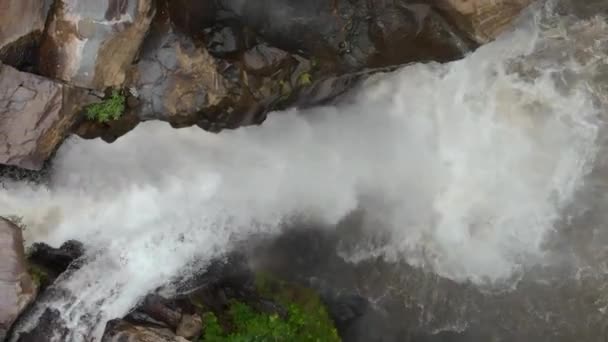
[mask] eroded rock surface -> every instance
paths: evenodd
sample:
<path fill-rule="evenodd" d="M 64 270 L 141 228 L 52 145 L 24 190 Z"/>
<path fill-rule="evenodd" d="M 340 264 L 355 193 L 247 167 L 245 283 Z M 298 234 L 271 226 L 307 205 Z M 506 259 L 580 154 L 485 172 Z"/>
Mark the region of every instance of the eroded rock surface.
<path fill-rule="evenodd" d="M 155 12 L 154 0 L 57 0 L 52 10 L 48 26 L 41 46 L 40 69 L 44 75 L 63 80 L 80 87 L 90 88 L 117 87 L 124 82 L 127 69 L 135 58 Z"/>
<path fill-rule="evenodd" d="M 13 66 L 17 67 L 29 62 L 32 62 L 36 54 L 36 49 L 41 35 L 44 29 L 47 14 L 52 2 L 51 0 L 0 0 L 0 61 Z"/>
<path fill-rule="evenodd" d="M 18 71 L 10 66 L 0 65 L 0 164 L 14 165 L 26 169 L 37 170 L 41 168 L 44 162 L 55 150 L 65 137 L 68 131 L 78 118 L 78 110 L 91 100 L 88 96 L 86 91 L 73 88 L 57 82 L 35 75 Z"/>
<path fill-rule="evenodd" d="M 463 30 L 473 39 L 479 43 L 487 43 L 495 38 L 508 27 L 509 24 L 519 15 L 522 10 L 536 0 L 435 0 L 438 6 L 459 28 Z"/>
<path fill-rule="evenodd" d="M 8 331 L 21 312 L 31 303 L 37 294 L 37 290 L 29 274 L 24 254 L 24 249 L 21 229 L 8 220 L 0 217 L 0 328 L 0 341 L 3 341 Z"/>

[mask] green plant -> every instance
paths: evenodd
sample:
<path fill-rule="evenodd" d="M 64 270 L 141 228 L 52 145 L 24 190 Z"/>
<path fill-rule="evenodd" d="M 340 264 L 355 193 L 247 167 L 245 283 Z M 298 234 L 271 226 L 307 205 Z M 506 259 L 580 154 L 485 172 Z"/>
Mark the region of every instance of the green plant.
<path fill-rule="evenodd" d="M 340 341 L 333 324 L 323 316 L 324 310 L 320 312 L 308 312 L 298 305 L 292 303 L 288 307 L 288 319 L 282 319 L 276 314 L 269 314 L 256 312 L 244 303 L 233 301 L 228 312 L 234 324 L 233 332 L 225 333 L 214 313 L 206 313 L 203 319 L 205 331 L 202 341 L 209 342 L 307 342 L 327 342 Z"/>
<path fill-rule="evenodd" d="M 118 119 L 124 113 L 125 107 L 125 96 L 121 94 L 118 90 L 113 90 L 109 98 L 104 99 L 102 102 L 89 105 L 86 109 L 86 114 L 87 119 L 98 122 L 102 123 Z"/>
<path fill-rule="evenodd" d="M 257 273 L 255 282 L 258 294 L 279 304 L 288 310 L 285 319 L 277 314 L 259 312 L 242 302 L 232 300 L 228 309 L 217 313 L 210 312 L 203 307 L 199 307 L 203 313 L 203 319 L 204 333 L 201 341 L 206 342 L 340 342 L 337 331 L 319 296 L 311 289 L 279 280 L 267 274 Z"/>

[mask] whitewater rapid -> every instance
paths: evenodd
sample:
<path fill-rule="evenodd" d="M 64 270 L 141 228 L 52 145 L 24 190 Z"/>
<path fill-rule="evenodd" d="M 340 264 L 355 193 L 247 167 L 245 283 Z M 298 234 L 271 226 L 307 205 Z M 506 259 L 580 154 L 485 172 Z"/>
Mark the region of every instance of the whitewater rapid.
<path fill-rule="evenodd" d="M 56 246 L 71 239 L 83 242 L 87 249 L 84 267 L 61 278 L 55 286 L 68 295 L 40 300 L 34 310 L 40 314 L 46 307 L 57 308 L 69 333 L 55 340 L 70 341 L 99 340 L 107 321 L 125 315 L 144 296 L 178 276 L 202 269 L 213 259 L 226 253 L 236 244 L 257 233 L 278 234 L 295 217 L 331 227 L 355 209 L 365 209 L 370 233 L 388 236 L 381 242 L 364 242 L 342 253 L 351 262 L 377 256 L 402 260 L 454 280 L 497 285 L 514 279 L 529 266 L 548 261 L 542 242 L 563 217 L 563 209 L 571 206 L 597 156 L 606 105 L 592 75 L 604 64 L 608 30 L 603 20 L 574 21 L 549 15 L 550 10 L 536 8 L 526 13 L 511 31 L 462 60 L 447 64 L 417 64 L 370 78 L 344 103 L 304 111 L 292 110 L 272 113 L 263 125 L 214 134 L 195 128 L 174 129 L 161 122 L 145 122 L 113 144 L 70 138 L 56 154 L 48 186 L 6 182 L 0 193 L 0 215 L 16 215 L 24 218 L 26 243 L 43 242 Z M 27 331 L 36 321 L 22 322 L 17 331 Z"/>

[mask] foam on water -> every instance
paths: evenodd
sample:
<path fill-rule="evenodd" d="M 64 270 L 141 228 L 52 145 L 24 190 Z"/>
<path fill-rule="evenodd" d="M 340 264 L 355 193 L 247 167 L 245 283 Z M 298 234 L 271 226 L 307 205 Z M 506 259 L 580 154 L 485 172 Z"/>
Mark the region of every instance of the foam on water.
<path fill-rule="evenodd" d="M 594 160 L 602 107 L 590 78 L 598 61 L 584 56 L 595 56 L 601 46 L 586 46 L 582 58 L 579 46 L 586 36 L 591 42 L 606 35 L 602 20 L 588 26 L 594 30 L 569 28 L 558 31 L 538 28 L 538 18 L 528 17 L 513 31 L 462 60 L 448 64 L 418 64 L 371 78 L 349 103 L 300 112 L 295 110 L 271 114 L 263 126 L 245 128 L 216 135 L 194 128 L 175 130 L 160 122 L 146 122 L 113 144 L 72 138 L 63 145 L 56 157 L 49 187 L 9 183 L 0 193 L 0 214 L 22 215 L 28 243 L 45 242 L 56 246 L 69 239 L 81 240 L 88 248 L 85 266 L 61 279 L 56 287 L 72 294 L 40 301 L 35 309 L 41 314 L 45 307 L 57 308 L 71 334 L 62 340 L 78 341 L 100 338 L 107 320 L 125 315 L 145 295 L 190 269 L 193 262 L 199 267 L 231 249 L 234 243 L 258 232 L 277 233 L 290 218 L 298 215 L 331 227 L 354 209 L 365 208 L 376 232 L 388 237 L 383 244 L 362 243 L 344 250 L 344 256 L 354 261 L 377 255 L 402 259 L 458 281 L 470 280 L 479 284 L 503 282 L 527 266 L 543 260 L 542 242 L 572 198 Z M 559 46 L 561 62 L 554 54 L 542 53 L 550 46 Z M 35 320 L 21 324 L 18 330 L 27 330 Z M 572 31 L 581 36 L 571 39 Z"/>

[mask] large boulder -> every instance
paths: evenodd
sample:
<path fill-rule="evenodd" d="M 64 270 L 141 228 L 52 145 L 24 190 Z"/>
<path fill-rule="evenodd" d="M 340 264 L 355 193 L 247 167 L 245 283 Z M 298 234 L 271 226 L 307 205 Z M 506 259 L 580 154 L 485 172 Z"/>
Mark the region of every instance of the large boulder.
<path fill-rule="evenodd" d="M 482 44 L 490 41 L 497 37 L 520 13 L 523 9 L 536 0 L 433 0 L 439 8 L 449 18 L 461 29 L 467 33 L 472 39 Z"/>
<path fill-rule="evenodd" d="M 29 62 L 32 63 L 34 58 L 39 39 L 43 32 L 48 11 L 52 2 L 51 0 L 0 0 L 0 61 L 13 66 L 21 66 Z"/>
<path fill-rule="evenodd" d="M 0 164 L 12 165 L 31 170 L 38 170 L 42 167 L 44 162 L 55 150 L 65 137 L 72 126 L 77 120 L 80 107 L 91 101 L 87 91 L 70 87 L 64 84 L 35 75 L 19 71 L 9 66 L 0 64 Z"/>
<path fill-rule="evenodd" d="M 46 32 L 43 38 L 40 55 L 40 70 L 44 75 L 66 81 L 78 86 L 88 88 L 99 88 L 120 86 L 125 80 L 125 73 L 137 54 L 155 12 L 154 0 L 57 0 L 53 7 Z"/>
<path fill-rule="evenodd" d="M 206 51 L 204 47 L 198 46 L 187 36 L 169 30 L 156 37 L 155 41 L 150 43 L 155 46 L 145 49 L 139 62 L 133 71 L 129 85 L 135 89 L 140 102 L 139 116 L 142 120 L 159 119 L 168 121 L 178 126 L 196 124 L 199 119 L 197 113 L 203 112 L 210 113 L 221 109 L 226 110 L 224 103 L 231 98 L 236 98 L 230 91 L 237 88 L 237 83 L 229 80 L 219 71 L 225 68 L 230 68 L 229 64 L 223 65 Z"/>
<path fill-rule="evenodd" d="M 33 300 L 37 293 L 37 289 L 28 273 L 28 267 L 25 259 L 23 242 L 21 229 L 5 218 L 0 218 L 0 341 L 4 340 L 11 326 L 20 314 Z"/>
<path fill-rule="evenodd" d="M 172 22 L 162 14 L 168 11 L 161 7 L 144 43 L 138 63 L 132 68 L 127 85 L 136 96 L 138 105 L 135 111 L 142 121 L 157 119 L 167 121 L 178 128 L 196 124 L 210 131 L 218 131 L 225 128 L 233 128 L 254 122 L 256 114 L 260 112 L 258 101 L 248 88 L 249 83 L 255 83 L 256 77 L 247 77 L 239 63 L 216 57 L 209 53 L 205 45 L 195 41 L 193 37 L 181 31 L 176 31 Z"/>

